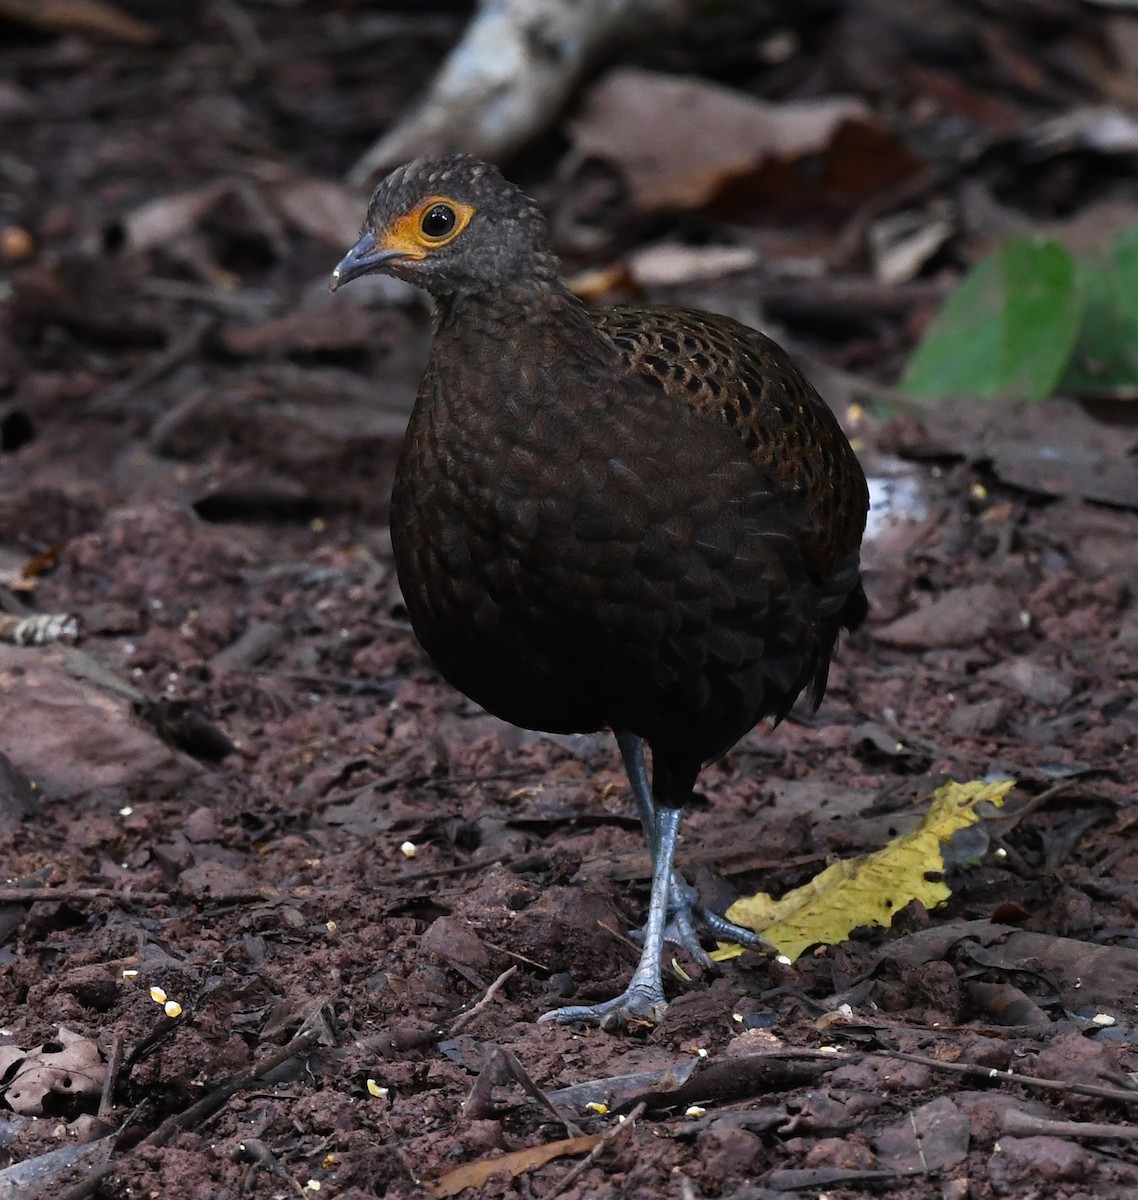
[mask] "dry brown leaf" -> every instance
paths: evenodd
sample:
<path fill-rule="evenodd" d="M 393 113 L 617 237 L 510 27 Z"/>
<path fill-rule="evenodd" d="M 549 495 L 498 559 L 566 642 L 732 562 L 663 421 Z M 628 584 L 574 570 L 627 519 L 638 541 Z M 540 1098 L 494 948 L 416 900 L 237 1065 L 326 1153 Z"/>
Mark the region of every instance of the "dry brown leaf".
<path fill-rule="evenodd" d="M 607 266 L 587 269 L 576 274 L 567 281 L 574 295 L 590 304 L 600 304 L 608 294 L 633 287 L 633 281 L 626 263 L 618 262 Z"/>
<path fill-rule="evenodd" d="M 984 637 L 1008 635 L 1015 630 L 1019 619 L 1017 607 L 1004 589 L 993 583 L 982 582 L 949 589 L 931 601 L 874 630 L 873 637 L 884 644 L 911 649 L 975 644 Z"/>
<path fill-rule="evenodd" d="M 949 1096 L 942 1096 L 906 1113 L 884 1128 L 873 1138 L 880 1166 L 900 1172 L 916 1175 L 949 1169 L 964 1161 L 968 1156 L 971 1129 L 969 1117 Z"/>
<path fill-rule="evenodd" d="M 271 241 L 279 239 L 281 221 L 303 233 L 339 249 L 357 239 L 366 198 L 360 192 L 330 180 L 315 178 L 289 178 L 282 181 L 270 181 L 261 189 L 230 178 L 218 178 L 186 191 L 160 196 L 134 208 L 124 219 L 125 242 L 131 250 L 144 251 L 167 245 L 195 231 L 206 216 L 223 201 L 234 197 L 256 222 L 262 225 Z"/>
<path fill-rule="evenodd" d="M 9 1045 L 0 1045 L 0 1078 L 5 1077 L 14 1065 L 26 1058 L 26 1052 L 17 1046 Z"/>
<path fill-rule="evenodd" d="M 317 178 L 296 178 L 276 185 L 273 190 L 273 203 L 285 220 L 302 233 L 340 249 L 356 240 L 366 206 L 366 197 L 362 191 L 330 180 Z"/>
<path fill-rule="evenodd" d="M 930 458 L 942 452 L 989 464 L 993 473 L 1004 483 L 1028 492 L 1058 497 L 1079 497 L 1118 508 L 1138 509 L 1138 431 L 1121 423 L 1114 425 L 1099 421 L 1073 400 L 1054 398 L 1020 408 L 963 399 L 928 409 L 922 416 L 921 456 Z M 970 634 L 957 644 L 975 640 Z M 950 644 L 942 640 L 928 644 Z"/>
<path fill-rule="evenodd" d="M 602 1141 L 604 1135 L 597 1134 L 554 1142 L 513 1152 L 497 1157 L 463 1165 L 447 1173 L 429 1187 L 436 1200 L 456 1195 L 468 1188 L 480 1187 L 494 1174 L 505 1170 L 512 1179 L 526 1171 L 535 1169 L 557 1158 L 589 1152 Z"/>
<path fill-rule="evenodd" d="M 588 95 L 582 113 L 571 125 L 571 134 L 579 151 L 612 162 L 624 175 L 636 207 L 645 213 L 672 208 L 696 208 L 712 202 L 726 183 L 753 170 L 767 158 L 793 159 L 824 150 L 838 129 L 849 120 L 869 120 L 868 107 L 860 100 L 843 96 L 773 105 L 724 87 L 696 80 L 628 68 L 611 71 Z"/>
<path fill-rule="evenodd" d="M 113 40 L 141 45 L 153 43 L 158 38 L 158 30 L 152 25 L 127 14 L 103 0 L 0 0 L 0 16 L 55 32 L 85 35 L 92 34 Z"/>
<path fill-rule="evenodd" d="M 49 1094 L 72 1096 L 99 1096 L 107 1068 L 94 1041 L 60 1026 L 58 1041 L 30 1049 L 3 1092 L 3 1098 L 14 1112 L 37 1117 L 44 1114 L 44 1101 Z"/>
<path fill-rule="evenodd" d="M 231 192 L 232 184 L 227 180 L 217 179 L 191 190 L 159 197 L 143 204 L 128 213 L 124 221 L 125 242 L 128 248 L 137 251 L 144 251 L 167 244 L 193 231 L 204 216 L 224 197 Z"/>
<path fill-rule="evenodd" d="M 1012 930 L 1001 945 L 1001 953 L 1005 960 L 1027 967 L 1046 976 L 1058 988 L 1063 1004 L 1070 1008 L 1092 1004 L 1104 1006 L 1110 1011 L 1122 1014 L 1128 1022 L 1133 1021 L 1138 1002 L 1138 951 L 1122 946 L 1110 946 L 1022 930 Z"/>
<path fill-rule="evenodd" d="M 364 349 L 375 339 L 375 320 L 364 308 L 336 305 L 326 302 L 323 295 L 315 300 L 258 326 L 235 323 L 227 326 L 221 331 L 220 339 L 226 350 L 237 357 L 282 356 L 298 352 L 308 354 Z"/>
<path fill-rule="evenodd" d="M 897 284 L 913 279 L 927 262 L 944 246 L 954 232 L 954 218 L 947 205 L 936 205 L 931 212 L 908 210 L 884 217 L 870 225 L 868 239 L 875 275 L 882 283 Z"/>
<path fill-rule="evenodd" d="M 0 749 L 47 794 L 60 800 L 85 794 L 95 788 L 127 787 L 131 781 L 168 777 L 180 778 L 197 769 L 173 752 L 133 711 L 137 692 L 89 656 L 57 642 L 45 647 L 20 647 L 0 643 Z"/>

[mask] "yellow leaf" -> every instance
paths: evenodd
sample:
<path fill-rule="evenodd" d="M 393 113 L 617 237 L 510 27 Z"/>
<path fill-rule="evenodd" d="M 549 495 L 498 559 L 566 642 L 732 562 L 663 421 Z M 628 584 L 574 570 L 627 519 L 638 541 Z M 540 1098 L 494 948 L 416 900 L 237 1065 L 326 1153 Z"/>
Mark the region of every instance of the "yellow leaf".
<path fill-rule="evenodd" d="M 804 886 L 777 900 L 763 893 L 737 901 L 727 912 L 728 919 L 755 931 L 793 962 L 811 945 L 839 943 L 859 926 L 878 925 L 887 927 L 896 913 L 915 898 L 931 909 L 947 900 L 952 893 L 942 881 L 927 878 L 945 870 L 941 847 L 956 831 L 978 821 L 976 805 L 986 802 L 1000 807 L 1015 781 L 988 783 L 974 782 L 947 784 L 936 791 L 933 804 L 920 825 L 873 854 L 832 864 Z M 728 946 L 716 951 L 712 957 L 721 962 L 742 953 L 742 947 Z"/>

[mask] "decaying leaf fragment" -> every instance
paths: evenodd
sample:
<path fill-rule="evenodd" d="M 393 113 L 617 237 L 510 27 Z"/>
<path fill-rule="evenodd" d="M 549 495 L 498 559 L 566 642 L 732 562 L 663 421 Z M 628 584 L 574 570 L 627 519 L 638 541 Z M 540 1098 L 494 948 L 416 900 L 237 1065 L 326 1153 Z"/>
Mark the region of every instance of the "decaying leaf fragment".
<path fill-rule="evenodd" d="M 520 1150 L 489 1159 L 463 1165 L 447 1173 L 431 1186 L 432 1195 L 437 1198 L 454 1196 L 468 1188 L 479 1188 L 495 1173 L 504 1172 L 511 1178 L 539 1167 L 557 1158 L 585 1153 L 591 1150 L 603 1140 L 604 1134 L 580 1136 Z"/>
<path fill-rule="evenodd" d="M 69 614 L 36 613 L 21 617 L 0 612 L 0 641 L 10 642 L 17 646 L 33 645 L 37 646 L 59 641 L 76 641 L 79 635 L 78 620 Z"/>
<path fill-rule="evenodd" d="M 0 0 L 0 16 L 54 32 L 87 35 L 137 45 L 151 44 L 158 39 L 158 30 L 154 25 L 131 15 L 116 6 L 100 0 Z"/>
<path fill-rule="evenodd" d="M 99 1097 L 107 1069 L 97 1045 L 93 1040 L 60 1026 L 58 1040 L 22 1052 L 13 1047 L 5 1047 L 5 1055 L 0 1060 L 9 1070 L 16 1064 L 12 1077 L 2 1091 L 3 1100 L 14 1112 L 41 1117 L 45 1111 L 45 1103 L 51 1095 L 73 1098 Z"/>
<path fill-rule="evenodd" d="M 737 901 L 727 912 L 728 919 L 756 931 L 793 962 L 811 945 L 840 943 L 856 927 L 870 925 L 888 926 L 895 914 L 915 898 L 931 909 L 949 899 L 950 889 L 941 880 L 928 878 L 944 871 L 942 845 L 957 831 L 978 821 L 977 806 L 983 802 L 1001 806 L 1015 782 L 973 783 L 950 783 L 937 790 L 931 808 L 919 826 L 873 854 L 832 864 L 807 884 L 776 900 L 763 893 Z M 719 950 L 713 956 L 722 962 L 743 952 L 740 946 Z"/>
<path fill-rule="evenodd" d="M 579 154 L 608 161 L 621 171 L 636 209 L 643 213 L 702 207 L 714 200 L 729 181 L 749 174 L 768 159 L 788 161 L 824 151 L 847 122 L 868 122 L 871 116 L 863 100 L 842 96 L 773 104 L 720 85 L 629 67 L 612 70 L 589 91 L 579 115 L 571 122 L 570 135 Z"/>

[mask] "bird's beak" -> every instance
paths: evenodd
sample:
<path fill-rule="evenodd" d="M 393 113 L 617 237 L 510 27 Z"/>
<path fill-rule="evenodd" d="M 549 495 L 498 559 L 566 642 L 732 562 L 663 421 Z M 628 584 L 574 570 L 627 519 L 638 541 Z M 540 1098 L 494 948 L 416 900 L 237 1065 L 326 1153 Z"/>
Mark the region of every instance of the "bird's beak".
<path fill-rule="evenodd" d="M 408 257 L 404 250 L 389 248 L 380 248 L 373 233 L 369 231 L 363 234 L 359 240 L 344 256 L 333 270 L 329 284 L 330 290 L 334 292 L 340 286 L 368 272 L 379 269 L 389 263 Z"/>

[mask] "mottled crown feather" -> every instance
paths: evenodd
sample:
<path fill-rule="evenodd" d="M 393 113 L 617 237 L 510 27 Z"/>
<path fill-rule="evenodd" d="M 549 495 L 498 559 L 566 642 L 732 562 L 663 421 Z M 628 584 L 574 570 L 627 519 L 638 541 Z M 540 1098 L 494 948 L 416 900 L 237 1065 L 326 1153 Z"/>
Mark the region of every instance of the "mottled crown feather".
<path fill-rule="evenodd" d="M 544 227 L 544 218 L 534 202 L 517 186 L 505 178 L 497 167 L 472 155 L 456 153 L 439 157 L 425 157 L 413 160 L 395 169 L 381 181 L 373 193 L 368 210 L 369 220 L 380 211 L 390 213 L 393 207 L 406 207 L 422 196 L 429 194 L 446 195 L 481 208 L 489 207 L 506 214 L 531 218 Z"/>

